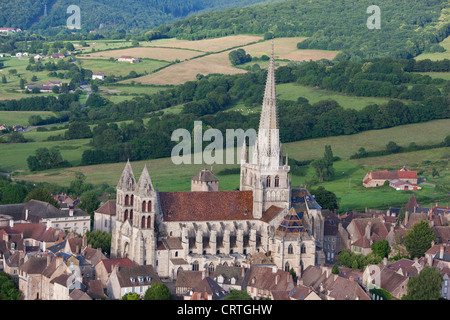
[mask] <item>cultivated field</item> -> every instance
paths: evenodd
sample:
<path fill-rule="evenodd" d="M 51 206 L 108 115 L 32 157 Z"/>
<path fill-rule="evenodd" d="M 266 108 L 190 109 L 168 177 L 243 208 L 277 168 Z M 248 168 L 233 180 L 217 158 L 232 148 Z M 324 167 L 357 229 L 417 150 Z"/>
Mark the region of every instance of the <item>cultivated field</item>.
<path fill-rule="evenodd" d="M 186 60 L 200 55 L 204 53 L 199 51 L 171 48 L 145 47 L 135 47 L 137 48 L 121 49 L 117 50 L 105 51 L 98 52 L 80 55 L 77 57 L 87 59 L 91 58 L 96 59 L 106 59 L 113 58 L 117 59 L 123 56 L 131 56 L 136 58 L 145 59 L 151 59 L 171 62 L 177 60 Z"/>
<path fill-rule="evenodd" d="M 219 53 L 213 54 L 175 64 L 154 73 L 134 79 L 135 81 L 143 84 L 160 85 L 177 85 L 185 83 L 185 82 L 195 80 L 197 74 L 207 75 L 212 73 L 225 74 L 231 74 L 246 73 L 247 71 L 232 66 L 228 58 L 228 51 Z M 129 79 L 121 82 L 123 83 L 129 83 L 133 80 Z"/>
<path fill-rule="evenodd" d="M 178 48 L 185 49 L 196 50 L 204 52 L 217 52 L 229 49 L 230 48 L 241 47 L 251 43 L 263 40 L 263 38 L 259 36 L 243 35 L 238 35 L 234 36 L 229 36 L 218 38 L 198 40 L 196 41 L 179 40 L 165 41 L 160 42 L 156 41 L 155 43 L 151 42 L 150 45 L 169 48 Z"/>
<path fill-rule="evenodd" d="M 167 65 L 168 63 L 163 61 L 149 60 L 143 60 L 138 63 L 116 62 L 107 60 L 97 59 L 80 59 L 83 68 L 90 70 L 94 72 L 103 72 L 107 76 L 111 75 L 120 76 L 127 76 L 132 70 L 140 74 L 145 73 L 151 73 L 160 68 Z"/>
<path fill-rule="evenodd" d="M 210 53 L 203 56 L 194 57 L 189 60 L 174 64 L 154 73 L 138 78 L 137 81 L 143 84 L 160 85 L 177 85 L 194 80 L 197 74 L 207 75 L 212 73 L 225 74 L 231 74 L 246 73 L 246 70 L 232 66 L 228 56 L 231 51 L 241 47 L 248 53 L 253 56 L 258 57 L 262 55 L 270 55 L 272 48 L 272 41 L 262 41 L 261 37 L 249 36 L 229 36 L 227 37 L 194 41 L 184 41 L 174 40 L 174 42 L 168 41 L 155 44 L 153 45 L 166 48 L 168 47 L 181 49 L 198 50 Z M 287 64 L 286 60 L 296 61 L 307 60 L 319 60 L 323 58 L 333 59 L 337 52 L 333 51 L 311 50 L 297 50 L 296 44 L 306 38 L 278 38 L 273 40 L 275 48 L 275 59 L 280 59 L 279 65 Z M 264 67 L 264 63 L 259 61 L 257 63 Z M 127 80 L 122 83 L 129 83 L 133 80 Z"/>

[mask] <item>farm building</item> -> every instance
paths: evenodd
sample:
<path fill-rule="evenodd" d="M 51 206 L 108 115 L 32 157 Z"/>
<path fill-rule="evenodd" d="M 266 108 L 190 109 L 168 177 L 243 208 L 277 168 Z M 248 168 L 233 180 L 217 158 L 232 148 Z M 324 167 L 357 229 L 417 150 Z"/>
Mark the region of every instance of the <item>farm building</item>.
<path fill-rule="evenodd" d="M 95 80 L 95 79 L 104 80 L 105 76 L 105 74 L 101 72 L 93 72 L 92 79 Z"/>
<path fill-rule="evenodd" d="M 363 186 L 367 188 L 370 187 L 374 187 L 383 186 L 386 180 L 390 182 L 394 180 L 401 180 L 410 184 L 416 185 L 418 180 L 416 171 L 411 171 L 404 166 L 401 170 L 397 170 L 389 171 L 385 170 L 381 171 L 371 171 L 364 176 L 363 181 Z"/>
<path fill-rule="evenodd" d="M 391 181 L 390 182 L 389 186 L 397 190 L 419 190 L 422 188 L 418 186 L 404 181 L 402 180 L 396 179 Z"/>
<path fill-rule="evenodd" d="M 137 58 L 136 58 L 129 56 L 122 56 L 117 60 L 120 62 L 124 62 L 137 63 L 141 61 Z"/>

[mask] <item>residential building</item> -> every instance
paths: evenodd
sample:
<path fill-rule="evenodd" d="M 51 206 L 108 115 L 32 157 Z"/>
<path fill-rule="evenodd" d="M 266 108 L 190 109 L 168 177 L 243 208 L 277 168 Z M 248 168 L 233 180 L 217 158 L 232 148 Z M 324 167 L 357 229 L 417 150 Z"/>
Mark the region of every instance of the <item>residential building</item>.
<path fill-rule="evenodd" d="M 98 231 L 96 230 L 112 233 L 115 221 L 116 215 L 116 200 L 107 200 L 101 207 L 94 211 L 94 231 Z"/>

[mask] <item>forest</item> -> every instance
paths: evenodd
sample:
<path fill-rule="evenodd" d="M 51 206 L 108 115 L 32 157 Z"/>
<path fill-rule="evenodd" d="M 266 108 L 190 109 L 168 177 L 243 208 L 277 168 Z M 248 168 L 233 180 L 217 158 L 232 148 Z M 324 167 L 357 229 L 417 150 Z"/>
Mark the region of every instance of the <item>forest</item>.
<path fill-rule="evenodd" d="M 53 35 L 61 31 L 66 24 L 67 19 L 70 15 L 66 11 L 70 5 L 80 6 L 82 27 L 86 31 L 101 29 L 118 30 L 146 29 L 154 27 L 164 23 L 170 23 L 193 14 L 209 11 L 250 5 L 261 2 L 263 0 L 229 0 L 225 1 L 213 0 L 130 0 L 125 2 L 117 0 L 16 0 L 0 2 L 0 27 L 11 27 L 35 31 L 39 31 L 40 34 Z M 47 4 L 47 15 L 44 16 L 45 4 Z"/>
<path fill-rule="evenodd" d="M 381 29 L 368 29 L 367 21 L 370 16 L 366 11 L 373 1 L 367 0 L 315 0 L 314 2 L 301 0 L 289 0 L 280 3 L 217 11 L 187 18 L 168 25 L 157 26 L 154 30 L 163 36 L 193 40 L 237 34 L 265 34 L 270 32 L 275 37 L 292 37 L 297 36 L 308 37 L 308 39 L 298 44 L 298 49 L 342 50 L 337 59 L 360 60 L 364 58 L 382 57 L 411 58 L 425 51 L 440 49 L 438 43 L 450 34 L 450 20 L 444 13 L 443 20 L 439 21 L 443 9 L 449 6 L 448 1 L 432 0 L 381 0 L 376 2 L 381 12 Z"/>

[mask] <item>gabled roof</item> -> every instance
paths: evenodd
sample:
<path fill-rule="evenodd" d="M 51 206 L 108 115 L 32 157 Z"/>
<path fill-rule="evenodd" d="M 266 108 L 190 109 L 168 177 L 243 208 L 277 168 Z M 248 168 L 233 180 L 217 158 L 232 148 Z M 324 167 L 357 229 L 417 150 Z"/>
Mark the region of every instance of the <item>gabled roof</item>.
<path fill-rule="evenodd" d="M 278 227 L 276 231 L 278 233 L 280 233 L 284 235 L 297 235 L 305 231 L 304 226 L 303 228 L 301 217 L 300 219 L 299 215 L 294 208 L 291 208 L 288 213 Z"/>
<path fill-rule="evenodd" d="M 117 274 L 118 281 L 120 286 L 122 287 L 143 286 L 147 286 L 152 285 L 156 283 L 162 283 L 158 275 L 155 271 L 152 265 L 135 265 L 133 266 L 119 267 Z M 147 277 L 150 277 L 150 281 L 148 281 Z M 140 282 L 141 276 L 142 278 L 142 282 Z"/>
<path fill-rule="evenodd" d="M 98 213 L 105 214 L 113 216 L 116 215 L 116 200 L 109 200 L 106 202 L 99 208 L 94 212 Z"/>
<path fill-rule="evenodd" d="M 110 273 L 113 269 L 114 266 L 124 267 L 128 267 L 136 265 L 135 264 L 133 261 L 128 258 L 116 258 L 114 259 L 103 259 L 98 263 L 102 263 L 104 266 L 107 272 Z"/>

